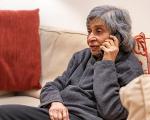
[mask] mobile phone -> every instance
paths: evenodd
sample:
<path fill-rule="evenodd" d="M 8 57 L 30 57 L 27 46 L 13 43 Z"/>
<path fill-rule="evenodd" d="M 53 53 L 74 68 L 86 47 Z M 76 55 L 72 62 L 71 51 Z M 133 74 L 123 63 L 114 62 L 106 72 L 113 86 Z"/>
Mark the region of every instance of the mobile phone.
<path fill-rule="evenodd" d="M 123 44 L 122 43 L 122 36 L 117 30 L 116 32 L 111 34 L 114 36 L 116 36 L 119 41 L 119 45 Z"/>

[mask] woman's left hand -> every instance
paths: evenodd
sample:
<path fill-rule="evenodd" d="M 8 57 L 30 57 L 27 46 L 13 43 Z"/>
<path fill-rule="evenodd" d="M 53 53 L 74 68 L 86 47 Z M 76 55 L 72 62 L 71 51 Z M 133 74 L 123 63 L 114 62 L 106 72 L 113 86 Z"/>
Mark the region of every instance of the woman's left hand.
<path fill-rule="evenodd" d="M 103 60 L 110 60 L 115 61 L 118 53 L 119 51 L 119 41 L 116 36 L 114 36 L 110 35 L 110 38 L 105 40 L 103 44 L 100 46 L 101 50 L 103 50 L 104 51 Z"/>

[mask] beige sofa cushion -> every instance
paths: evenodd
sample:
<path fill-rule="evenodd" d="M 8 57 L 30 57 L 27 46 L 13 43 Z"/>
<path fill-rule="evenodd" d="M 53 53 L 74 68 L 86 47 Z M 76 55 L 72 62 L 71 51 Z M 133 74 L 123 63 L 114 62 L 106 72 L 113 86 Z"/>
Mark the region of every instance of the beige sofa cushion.
<path fill-rule="evenodd" d="M 127 109 L 129 113 L 128 118 L 127 120 L 149 120 L 150 118 L 150 75 L 146 74 L 145 74 L 143 75 L 142 75 L 132 81 L 127 85 L 126 86 L 121 88 L 120 91 L 120 96 L 123 106 Z"/>
<path fill-rule="evenodd" d="M 4 91 L 0 91 L 0 96 L 6 95 L 11 93 L 10 92 Z"/>
<path fill-rule="evenodd" d="M 66 69 L 68 62 L 74 53 L 78 51 L 87 47 L 86 38 L 87 38 L 86 34 L 82 33 L 74 32 L 67 32 L 67 30 L 62 30 L 58 28 L 52 27 L 42 27 L 40 28 L 41 48 L 42 66 L 41 83 L 43 87 L 47 81 L 53 81 L 57 76 L 62 74 L 62 72 Z M 39 98 L 40 90 L 32 90 L 28 91 L 22 92 L 22 95 L 25 95 L 34 97 Z"/>
<path fill-rule="evenodd" d="M 86 35 L 84 34 L 79 33 L 75 32 L 67 32 L 67 30 L 62 30 L 58 28 L 50 27 L 42 27 L 40 28 L 41 46 L 42 64 L 42 73 L 41 80 L 42 84 L 46 82 L 44 81 L 52 81 L 52 80 L 63 72 L 67 66 L 69 60 L 72 56 L 74 52 L 78 51 L 87 47 L 86 42 Z"/>
<path fill-rule="evenodd" d="M 47 77 L 47 79 L 51 81 L 54 80 L 55 77 L 62 74 L 62 72 L 66 69 L 67 65 L 73 54 L 74 53 L 78 51 L 87 47 L 86 42 L 86 36 L 83 34 L 77 33 L 65 32 L 61 32 L 61 34 L 57 40 L 54 46 L 53 52 L 52 52 L 50 61 L 47 62 L 50 62 L 49 73 Z"/>
<path fill-rule="evenodd" d="M 42 71 L 41 78 L 41 82 L 49 78 L 48 75 L 49 77 L 50 68 L 51 70 L 51 65 L 52 63 L 50 62 L 52 54 L 53 54 L 53 50 L 56 42 L 60 35 L 60 32 L 52 29 L 53 28 L 40 28 L 40 35 L 41 45 L 41 49 L 42 65 Z"/>
<path fill-rule="evenodd" d="M 8 96 L 4 96 L 0 98 L 0 105 L 7 104 L 19 104 L 24 105 L 33 106 L 37 107 L 40 103 L 39 99 L 31 97 L 25 96 L 14 96 L 8 95 L 10 96 L 6 95 Z"/>

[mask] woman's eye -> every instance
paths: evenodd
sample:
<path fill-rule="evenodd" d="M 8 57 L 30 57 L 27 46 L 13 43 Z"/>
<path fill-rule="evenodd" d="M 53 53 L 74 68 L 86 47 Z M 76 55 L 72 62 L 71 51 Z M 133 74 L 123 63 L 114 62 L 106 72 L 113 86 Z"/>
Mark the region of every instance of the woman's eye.
<path fill-rule="evenodd" d="M 103 31 L 100 29 L 96 29 L 97 34 L 98 33 L 101 33 Z"/>
<path fill-rule="evenodd" d="M 88 30 L 88 34 L 92 33 L 91 32 L 91 30 Z"/>

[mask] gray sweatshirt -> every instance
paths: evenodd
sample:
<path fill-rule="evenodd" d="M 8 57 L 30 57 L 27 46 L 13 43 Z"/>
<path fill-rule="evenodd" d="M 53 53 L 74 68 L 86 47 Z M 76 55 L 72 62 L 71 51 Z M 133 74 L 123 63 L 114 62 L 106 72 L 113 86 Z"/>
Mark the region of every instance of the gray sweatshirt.
<path fill-rule="evenodd" d="M 57 101 L 61 102 L 68 108 L 69 112 L 79 117 L 83 120 L 125 120 L 127 117 L 127 112 L 121 103 L 119 95 L 119 91 L 120 87 L 124 86 L 136 77 L 143 74 L 142 68 L 137 59 L 132 53 L 119 53 L 117 57 L 115 62 L 106 60 L 100 60 L 96 61 L 94 57 L 92 56 L 89 48 L 88 48 L 74 54 L 68 65 L 67 69 L 62 75 L 58 77 L 52 82 L 48 82 L 43 88 L 41 92 L 40 99 L 41 102 L 40 107 L 45 107 L 45 108 L 53 102 Z"/>

